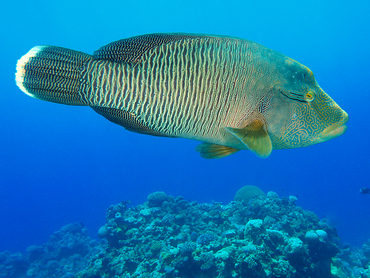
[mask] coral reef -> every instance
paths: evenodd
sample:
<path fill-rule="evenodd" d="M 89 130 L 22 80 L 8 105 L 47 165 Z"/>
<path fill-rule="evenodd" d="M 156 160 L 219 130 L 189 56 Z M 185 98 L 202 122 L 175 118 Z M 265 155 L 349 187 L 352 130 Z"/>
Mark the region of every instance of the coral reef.
<path fill-rule="evenodd" d="M 75 277 L 75 273 L 87 266 L 88 259 L 103 250 L 96 241 L 91 239 L 88 235 L 86 228 L 80 223 L 75 223 L 64 226 L 60 231 L 54 233 L 46 244 L 39 246 L 32 245 L 28 247 L 25 254 L 19 253 L 11 254 L 7 252 L 0 253 L 0 277 L 14 278 L 25 277 L 62 277 L 64 278 Z"/>
<path fill-rule="evenodd" d="M 296 197 L 281 198 L 274 192 L 268 192 L 267 197 L 263 194 L 249 196 L 251 191 L 247 188 L 248 204 L 243 197 L 227 205 L 215 202 L 211 204 L 199 204 L 195 202 L 189 202 L 180 197 L 175 198 L 167 195 L 163 192 L 156 192 L 149 195 L 146 203 L 129 209 L 125 206 L 117 205 L 108 208 L 106 219 L 107 223 L 102 230 L 106 231 L 107 248 L 104 258 L 90 260 L 90 268 L 79 273 L 81 278 L 102 277 L 302 277 L 340 277 L 339 270 L 349 276 L 349 269 L 337 261 L 343 261 L 335 256 L 340 253 L 340 240 L 334 228 L 319 220 L 316 215 L 295 205 Z"/>
<path fill-rule="evenodd" d="M 319 219 L 316 215 L 295 205 L 296 197 L 280 198 L 275 192 L 268 192 L 266 196 L 255 197 L 246 204 L 242 201 L 234 201 L 226 205 L 217 202 L 200 204 L 196 202 L 190 202 L 181 197 L 174 198 L 163 192 L 155 192 L 149 195 L 147 203 L 129 208 L 126 202 L 111 206 L 107 209 L 105 225 L 99 229 L 98 236 L 104 239 L 99 242 L 91 239 L 82 224 L 78 223 L 67 225 L 53 235 L 47 243 L 41 246 L 30 246 L 25 254 L 4 252 L 0 254 L 0 277 L 48 277 L 111 278 L 138 277 L 142 278 L 217 277 L 324 277 L 336 278 L 353 277 L 370 277 L 370 241 L 364 244 L 361 249 L 346 245 L 342 245 L 335 229 Z"/>

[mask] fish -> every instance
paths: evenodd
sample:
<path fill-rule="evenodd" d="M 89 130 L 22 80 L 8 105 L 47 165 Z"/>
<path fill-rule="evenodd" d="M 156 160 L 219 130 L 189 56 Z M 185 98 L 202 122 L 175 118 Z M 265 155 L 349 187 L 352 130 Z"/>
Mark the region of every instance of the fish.
<path fill-rule="evenodd" d="M 34 98 L 61 104 L 91 107 L 96 112 L 115 124 L 123 126 L 126 130 L 147 135 L 197 140 L 203 142 L 195 148 L 203 158 L 209 159 L 226 157 L 241 150 L 248 150 L 262 158 L 268 157 L 273 150 L 304 147 L 327 141 L 344 134 L 347 128 L 348 114 L 318 85 L 311 70 L 295 60 L 255 42 L 240 38 L 216 35 L 177 33 L 155 33 L 127 38 L 110 43 L 97 50 L 92 55 L 57 46 L 35 46 L 17 61 L 15 78 L 17 86 L 26 94 Z"/>
<path fill-rule="evenodd" d="M 361 194 L 370 194 L 370 188 L 361 188 L 360 191 Z"/>

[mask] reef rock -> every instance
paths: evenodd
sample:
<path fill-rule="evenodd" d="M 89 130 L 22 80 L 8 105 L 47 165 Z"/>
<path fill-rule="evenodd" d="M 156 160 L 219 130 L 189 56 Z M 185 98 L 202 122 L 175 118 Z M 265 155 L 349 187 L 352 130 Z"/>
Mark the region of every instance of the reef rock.
<path fill-rule="evenodd" d="M 370 241 L 358 248 L 342 244 L 335 229 L 319 219 L 315 214 L 296 206 L 296 197 L 281 198 L 275 192 L 268 192 L 266 196 L 255 197 L 246 204 L 241 200 L 224 205 L 215 202 L 199 204 L 195 202 L 189 202 L 180 197 L 175 198 L 162 192 L 148 195 L 148 202 L 134 207 L 128 207 L 126 202 L 110 206 L 106 213 L 106 223 L 99 231 L 99 235 L 102 239 L 99 243 L 89 237 L 83 225 L 79 223 L 71 224 L 54 233 L 46 244 L 39 246 L 29 246 L 25 254 L 5 252 L 0 253 L 0 277 L 27 277 L 42 278 L 46 277 L 109 278 L 169 278 L 240 277 L 303 278 L 307 277 L 338 278 L 370 278 Z"/>
<path fill-rule="evenodd" d="M 225 205 L 219 203 L 201 204 L 185 201 L 182 197 L 175 198 L 168 196 L 164 192 L 149 194 L 147 203 L 136 207 L 123 209 L 118 206 L 112 206 L 108 209 L 106 228 L 109 232 L 107 238 L 107 247 L 104 259 L 91 258 L 88 270 L 80 272 L 81 278 L 103 277 L 226 277 L 332 277 L 331 270 L 333 259 L 339 252 L 339 239 L 335 229 L 321 222 L 316 215 L 295 205 L 296 198 L 280 199 L 276 193 L 269 192 L 268 197 L 263 195 L 249 200 L 248 205 L 242 200 Z M 319 231 L 326 234 L 325 240 L 313 245 L 310 244 L 311 239 L 304 237 L 310 231 Z M 123 216 L 118 219 L 112 216 L 119 212 Z M 165 208 L 161 205 L 166 202 Z M 103 264 L 97 262 L 103 260 Z"/>
<path fill-rule="evenodd" d="M 86 228 L 80 223 L 73 223 L 65 226 L 60 230 L 53 234 L 48 242 L 40 246 L 33 245 L 28 247 L 25 254 L 20 253 L 10 254 L 7 252 L 0 253 L 0 277 L 14 278 L 25 277 L 43 278 L 50 277 L 74 277 L 77 272 L 86 267 L 89 261 L 88 259 L 102 251 L 102 246 L 88 236 Z"/>

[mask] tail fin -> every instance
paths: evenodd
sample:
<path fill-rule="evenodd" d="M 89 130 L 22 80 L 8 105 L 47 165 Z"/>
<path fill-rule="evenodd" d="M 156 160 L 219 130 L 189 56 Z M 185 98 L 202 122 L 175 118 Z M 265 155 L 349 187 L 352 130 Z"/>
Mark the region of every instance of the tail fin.
<path fill-rule="evenodd" d="M 87 103 L 84 99 L 81 89 L 81 81 L 83 80 L 84 64 L 94 58 L 87 54 L 59 47 L 49 46 L 37 46 L 33 48 L 19 60 L 17 64 L 16 81 L 17 86 L 25 93 L 32 97 L 53 102 L 72 105 L 86 105 Z"/>

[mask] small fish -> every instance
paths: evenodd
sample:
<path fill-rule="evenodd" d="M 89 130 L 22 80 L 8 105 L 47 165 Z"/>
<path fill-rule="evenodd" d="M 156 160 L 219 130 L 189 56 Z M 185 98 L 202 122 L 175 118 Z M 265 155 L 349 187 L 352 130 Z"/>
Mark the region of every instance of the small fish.
<path fill-rule="evenodd" d="M 17 62 L 16 83 L 20 89 L 28 95 L 35 98 L 63 104 L 89 106 L 104 117 L 130 131 L 157 136 L 170 137 L 179 137 L 203 141 L 196 149 L 203 158 L 221 158 L 242 150 L 249 150 L 261 158 L 268 157 L 274 149 L 285 149 L 303 147 L 326 141 L 341 135 L 346 131 L 347 114 L 318 85 L 311 70 L 298 62 L 280 53 L 248 40 L 223 36 L 176 33 L 172 34 L 149 34 L 116 41 L 100 48 L 91 55 L 56 46 L 35 46 Z"/>
<path fill-rule="evenodd" d="M 361 194 L 370 194 L 370 188 L 361 188 L 360 191 Z"/>

